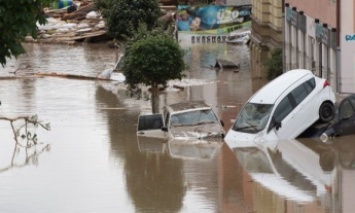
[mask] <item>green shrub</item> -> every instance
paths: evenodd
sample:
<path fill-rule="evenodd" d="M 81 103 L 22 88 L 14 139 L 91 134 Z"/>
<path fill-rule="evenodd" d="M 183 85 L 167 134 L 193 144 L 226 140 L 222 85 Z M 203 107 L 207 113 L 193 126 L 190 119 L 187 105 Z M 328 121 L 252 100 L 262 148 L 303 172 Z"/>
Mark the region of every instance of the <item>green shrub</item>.
<path fill-rule="evenodd" d="M 148 29 L 152 29 L 156 24 L 157 19 L 161 16 L 161 13 L 158 0 L 96 0 L 95 3 L 97 8 L 101 11 L 104 18 L 105 18 L 108 29 L 108 33 L 113 37 L 119 40 L 124 39 L 131 37 L 138 27 L 140 23 L 144 23 L 147 25 Z"/>
<path fill-rule="evenodd" d="M 150 33 L 140 39 L 135 40 L 128 45 L 125 59 L 122 68 L 123 72 L 126 77 L 126 84 L 128 84 L 130 88 L 135 89 L 140 83 L 149 86 L 156 89 L 159 85 L 166 86 L 168 80 L 176 79 L 180 79 L 184 76 L 183 72 L 186 68 L 183 58 L 185 52 L 172 37 L 164 34 L 154 34 Z"/>
<path fill-rule="evenodd" d="M 277 77 L 283 73 L 283 63 L 282 50 L 281 48 L 277 48 L 272 51 L 271 56 L 265 63 L 264 65 L 266 69 L 267 79 L 270 80 L 271 80 Z"/>

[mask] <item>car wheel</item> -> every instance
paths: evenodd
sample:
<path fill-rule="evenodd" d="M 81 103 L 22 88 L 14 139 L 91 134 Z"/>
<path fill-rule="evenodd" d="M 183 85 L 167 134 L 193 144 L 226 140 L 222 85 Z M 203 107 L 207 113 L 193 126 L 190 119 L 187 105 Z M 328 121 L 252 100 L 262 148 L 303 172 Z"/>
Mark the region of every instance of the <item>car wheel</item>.
<path fill-rule="evenodd" d="M 330 122 L 334 117 L 335 112 L 334 109 L 334 105 L 332 103 L 328 102 L 324 102 L 320 107 L 319 112 L 319 117 L 322 122 Z"/>

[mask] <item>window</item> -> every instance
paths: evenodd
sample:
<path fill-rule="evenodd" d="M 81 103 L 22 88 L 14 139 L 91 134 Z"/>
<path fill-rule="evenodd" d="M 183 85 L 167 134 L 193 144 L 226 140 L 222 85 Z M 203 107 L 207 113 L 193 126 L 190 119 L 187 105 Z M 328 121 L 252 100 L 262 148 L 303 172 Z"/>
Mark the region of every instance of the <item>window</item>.
<path fill-rule="evenodd" d="M 296 105 L 299 105 L 308 95 L 309 94 L 306 89 L 304 84 L 302 84 L 300 85 L 294 89 L 291 93 L 296 103 Z"/>
<path fill-rule="evenodd" d="M 276 108 L 273 116 L 272 119 L 271 123 L 268 130 L 269 131 L 275 126 L 277 122 L 281 122 L 293 109 L 293 108 L 288 96 L 286 96 L 279 104 Z"/>
<path fill-rule="evenodd" d="M 151 114 L 153 115 L 148 115 L 140 116 L 139 118 L 138 131 L 150 130 L 159 129 L 163 127 L 163 123 L 162 116 L 161 114 Z"/>
<path fill-rule="evenodd" d="M 204 110 L 200 110 L 190 111 L 186 112 L 176 113 L 171 116 L 171 125 L 175 124 L 175 126 L 178 125 L 184 125 L 189 126 L 198 125 L 202 125 L 208 123 L 214 123 L 218 122 L 218 120 L 212 109 L 202 109 Z"/>
<path fill-rule="evenodd" d="M 315 87 L 316 83 L 315 84 L 315 80 L 316 79 L 312 78 L 308 80 L 304 83 L 304 85 L 308 93 L 311 93 Z"/>

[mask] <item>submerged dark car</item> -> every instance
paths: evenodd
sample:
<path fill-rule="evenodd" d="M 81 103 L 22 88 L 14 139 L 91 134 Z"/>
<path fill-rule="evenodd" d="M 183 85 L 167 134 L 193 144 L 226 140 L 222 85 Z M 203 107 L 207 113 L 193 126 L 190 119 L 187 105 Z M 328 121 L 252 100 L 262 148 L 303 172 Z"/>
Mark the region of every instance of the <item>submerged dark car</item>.
<path fill-rule="evenodd" d="M 338 107 L 336 107 L 336 115 L 334 119 L 324 130 L 320 137 L 321 141 L 325 141 L 330 137 L 335 137 L 348 135 L 355 134 L 355 94 L 352 94 L 343 99 L 340 103 Z"/>

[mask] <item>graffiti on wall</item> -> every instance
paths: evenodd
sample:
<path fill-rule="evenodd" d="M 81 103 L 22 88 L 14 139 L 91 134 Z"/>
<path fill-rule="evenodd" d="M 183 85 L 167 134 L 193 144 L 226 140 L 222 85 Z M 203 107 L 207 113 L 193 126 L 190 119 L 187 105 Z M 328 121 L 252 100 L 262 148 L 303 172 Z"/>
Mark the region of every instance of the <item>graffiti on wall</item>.
<path fill-rule="evenodd" d="M 250 27 L 251 15 L 251 5 L 235 6 L 210 5 L 204 6 L 189 6 L 179 5 L 177 13 L 177 27 L 179 32 L 202 35 L 219 35 L 226 34 L 232 31 L 239 29 Z"/>

